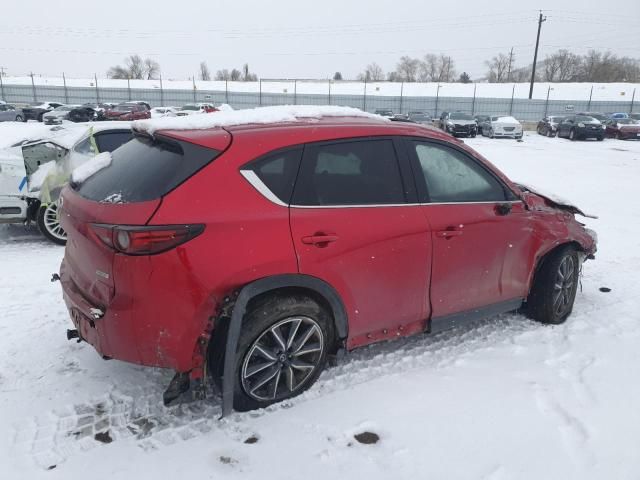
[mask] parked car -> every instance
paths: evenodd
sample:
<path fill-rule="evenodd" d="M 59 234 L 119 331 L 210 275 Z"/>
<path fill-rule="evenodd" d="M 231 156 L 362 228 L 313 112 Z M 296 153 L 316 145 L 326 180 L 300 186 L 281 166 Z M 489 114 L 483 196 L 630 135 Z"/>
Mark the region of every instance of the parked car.
<path fill-rule="evenodd" d="M 394 112 L 392 110 L 388 109 L 376 109 L 374 113 L 377 115 L 379 115 L 385 117 L 390 118 L 394 116 Z"/>
<path fill-rule="evenodd" d="M 582 139 L 595 138 L 599 141 L 603 141 L 605 134 L 605 126 L 599 121 L 593 117 L 581 115 L 569 115 L 558 125 L 557 134 L 558 138 L 567 138 L 571 140 L 577 140 Z"/>
<path fill-rule="evenodd" d="M 640 120 L 640 113 L 631 113 L 630 115 L 629 113 L 629 118 L 631 118 L 635 120 Z"/>
<path fill-rule="evenodd" d="M 0 106 L 0 122 L 5 121 L 9 121 L 24 122 L 24 115 L 21 109 L 9 104 L 3 103 Z"/>
<path fill-rule="evenodd" d="M 483 135 L 483 126 L 490 123 L 490 119 L 491 117 L 487 115 L 474 115 L 474 117 L 473 117 L 477 124 L 477 132 L 478 134 Z"/>
<path fill-rule="evenodd" d="M 538 122 L 537 129 L 537 133 L 549 137 L 555 137 L 559 123 L 563 121 L 565 117 L 561 116 L 547 116 Z"/>
<path fill-rule="evenodd" d="M 432 117 L 428 113 L 421 111 L 412 111 L 407 114 L 409 119 L 416 123 L 427 125 L 433 125 L 433 121 Z"/>
<path fill-rule="evenodd" d="M 629 118 L 626 119 L 622 118 L 617 119 L 611 119 L 605 122 L 605 136 L 622 140 L 631 139 L 640 139 L 640 121 Z"/>
<path fill-rule="evenodd" d="M 184 105 L 181 109 L 176 112 L 176 116 L 186 116 L 196 114 L 201 114 L 217 112 L 219 110 L 213 104 L 207 103 L 195 103 L 193 104 L 188 104 Z"/>
<path fill-rule="evenodd" d="M 212 124 L 225 127 L 190 131 L 188 121 L 181 130 L 156 130 L 153 121 L 140 125 L 135 139 L 113 152 L 111 164 L 82 182 L 64 188 L 62 225 L 69 237 L 60 273 L 64 299 L 74 325 L 66 336 L 89 342 L 101 356 L 177 371 L 163 398 L 168 404 L 190 385 L 207 380 L 205 372 L 222 386 L 223 415 L 234 405 L 239 410 L 259 408 L 297 395 L 314 383 L 332 354 L 376 342 L 418 333 L 440 331 L 458 323 L 524 307 L 529 316 L 544 323 L 561 324 L 572 311 L 582 261 L 596 253 L 596 236 L 573 217 L 580 209 L 517 185 L 469 147 L 438 130 L 403 122 L 390 122 L 346 109 L 322 118 L 322 110 L 297 106 L 252 110 L 250 121 L 240 115 L 220 113 Z M 121 196 L 119 205 L 102 202 L 114 194 Z M 283 123 L 264 123 L 275 117 L 288 119 Z"/>
<path fill-rule="evenodd" d="M 104 112 L 104 116 L 106 120 L 121 120 L 128 121 L 151 118 L 150 107 L 147 103 L 141 102 L 125 102 L 117 105 L 113 108 Z"/>
<path fill-rule="evenodd" d="M 94 120 L 96 116 L 95 110 L 89 106 L 79 105 L 63 105 L 58 107 L 52 111 L 48 112 L 43 115 L 43 123 L 50 125 L 60 124 L 64 121 L 76 122 L 86 122 Z"/>
<path fill-rule="evenodd" d="M 55 243 L 62 244 L 66 243 L 66 234 L 60 226 L 58 203 L 60 190 L 67 181 L 73 169 L 99 153 L 112 151 L 133 138 L 129 124 L 103 123 L 94 123 L 90 127 L 72 124 L 67 127 L 55 127 L 46 137 L 36 140 L 22 141 L 12 147 L 0 151 L 0 223 L 21 223 L 35 221 L 39 229 L 45 237 Z"/>
<path fill-rule="evenodd" d="M 611 119 L 624 119 L 629 118 L 629 115 L 626 113 L 613 113 L 609 115 L 610 120 Z"/>
<path fill-rule="evenodd" d="M 519 140 L 523 138 L 523 129 L 521 124 L 518 120 L 511 116 L 491 116 L 489 121 L 483 124 L 482 135 L 491 138 L 513 138 Z"/>
<path fill-rule="evenodd" d="M 114 108 L 118 104 L 107 102 L 93 103 L 89 102 L 82 105 L 84 107 L 90 108 L 94 111 L 94 116 L 93 120 L 98 121 L 102 121 L 106 120 L 105 112 Z"/>
<path fill-rule="evenodd" d="M 602 123 L 603 123 L 610 118 L 609 115 L 599 112 L 577 112 L 576 115 L 578 115 L 590 117 L 594 118 Z"/>
<path fill-rule="evenodd" d="M 453 136 L 464 136 L 475 137 L 477 133 L 477 124 L 474 118 L 468 114 L 460 112 L 443 112 L 440 117 L 440 128 Z"/>
<path fill-rule="evenodd" d="M 22 109 L 25 121 L 30 120 L 36 120 L 42 123 L 44 114 L 53 110 L 63 105 L 62 103 L 54 102 L 34 102 L 23 108 Z"/>
<path fill-rule="evenodd" d="M 151 109 L 151 118 L 165 117 L 170 116 L 176 116 L 176 115 L 179 110 L 177 107 L 156 107 Z"/>

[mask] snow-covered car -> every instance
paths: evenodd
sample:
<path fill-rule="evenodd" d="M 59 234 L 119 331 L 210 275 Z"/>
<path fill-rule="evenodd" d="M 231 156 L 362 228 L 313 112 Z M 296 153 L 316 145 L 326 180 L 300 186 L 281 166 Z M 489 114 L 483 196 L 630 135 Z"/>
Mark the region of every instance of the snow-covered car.
<path fill-rule="evenodd" d="M 98 122 L 90 125 L 72 124 L 68 127 L 59 127 L 42 138 L 35 140 L 28 139 L 19 142 L 10 147 L 0 150 L 0 223 L 19 223 L 35 221 L 44 236 L 55 243 L 62 244 L 66 243 L 66 234 L 60 226 L 58 211 L 58 199 L 60 191 L 69 179 L 72 172 L 98 154 L 112 151 L 131 139 L 132 135 L 129 123 Z"/>
<path fill-rule="evenodd" d="M 21 109 L 9 104 L 3 103 L 0 106 L 0 122 L 7 121 L 15 121 L 20 122 L 24 121 L 24 115 Z"/>
<path fill-rule="evenodd" d="M 379 115 L 387 118 L 391 118 L 394 116 L 394 112 L 392 110 L 388 109 L 376 109 L 374 113 L 377 115 Z"/>
<path fill-rule="evenodd" d="M 184 105 L 180 110 L 176 112 L 176 116 L 187 116 L 197 114 L 213 113 L 219 110 L 213 104 L 207 103 L 193 103 Z"/>
<path fill-rule="evenodd" d="M 464 136 L 475 137 L 477 134 L 477 122 L 471 115 L 461 112 L 443 112 L 440 117 L 439 124 L 441 129 L 454 136 Z"/>
<path fill-rule="evenodd" d="M 57 102 L 34 102 L 23 108 L 22 109 L 24 116 L 24 120 L 36 120 L 42 122 L 45 113 L 52 111 L 57 108 L 64 104 Z"/>
<path fill-rule="evenodd" d="M 52 111 L 48 112 L 43 115 L 43 122 L 48 125 L 53 125 L 60 124 L 64 121 L 77 122 L 87 122 L 95 119 L 95 112 L 92 107 L 83 105 L 63 105 L 58 107 Z"/>
<path fill-rule="evenodd" d="M 510 138 L 521 139 L 523 135 L 523 128 L 520 122 L 512 116 L 490 116 L 490 121 L 483 124 L 482 135 L 491 138 Z"/>
<path fill-rule="evenodd" d="M 168 117 L 175 116 L 180 110 L 176 107 L 168 106 L 170 107 L 155 107 L 151 109 L 151 118 Z"/>

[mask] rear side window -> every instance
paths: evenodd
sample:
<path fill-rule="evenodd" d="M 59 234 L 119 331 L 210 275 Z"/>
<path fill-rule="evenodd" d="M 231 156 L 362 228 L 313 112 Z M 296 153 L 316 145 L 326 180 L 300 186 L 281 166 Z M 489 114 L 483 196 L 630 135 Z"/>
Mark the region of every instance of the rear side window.
<path fill-rule="evenodd" d="M 137 137 L 112 152 L 112 161 L 110 165 L 94 174 L 79 185 L 72 185 L 82 197 L 95 201 L 103 201 L 116 198 L 122 203 L 141 202 L 156 199 L 168 193 L 209 163 L 219 155 L 219 151 L 158 136 L 154 140 L 144 137 Z"/>
<path fill-rule="evenodd" d="M 271 154 L 252 163 L 249 169 L 253 171 L 269 190 L 282 202 L 289 204 L 292 194 L 301 159 L 302 149 L 300 148 Z"/>
<path fill-rule="evenodd" d="M 295 205 L 312 206 L 361 205 L 384 204 L 400 204 L 406 202 L 400 171 L 392 140 L 382 139 L 343 142 L 332 144 L 309 145 L 305 147 L 304 155 L 292 202 Z"/>
<path fill-rule="evenodd" d="M 413 142 L 421 171 L 424 177 L 429 201 L 435 203 L 481 202 L 502 201 L 506 199 L 505 191 L 501 183 L 473 160 L 462 153 L 451 148 L 431 143 Z"/>
<path fill-rule="evenodd" d="M 95 135 L 95 139 L 100 152 L 112 152 L 133 138 L 133 133 L 129 131 L 127 132 L 107 132 L 99 133 Z"/>

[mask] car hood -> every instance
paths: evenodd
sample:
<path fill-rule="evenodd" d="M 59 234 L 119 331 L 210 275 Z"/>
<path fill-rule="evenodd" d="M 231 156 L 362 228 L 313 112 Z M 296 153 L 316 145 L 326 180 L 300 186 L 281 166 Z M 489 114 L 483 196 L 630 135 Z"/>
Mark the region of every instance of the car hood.
<path fill-rule="evenodd" d="M 542 198 L 551 206 L 574 214 L 578 214 L 584 217 L 596 219 L 599 217 L 591 214 L 587 214 L 574 204 L 567 200 L 559 197 L 554 194 L 549 192 L 545 192 L 539 188 L 521 183 L 515 183 L 523 192 L 530 192 Z"/>
<path fill-rule="evenodd" d="M 519 122 L 507 121 L 494 121 L 490 123 L 494 126 L 499 126 L 506 127 L 504 126 L 511 127 L 521 127 L 521 125 Z"/>
<path fill-rule="evenodd" d="M 45 118 L 51 118 L 64 117 L 68 115 L 69 111 L 52 111 L 45 114 L 44 115 Z"/>

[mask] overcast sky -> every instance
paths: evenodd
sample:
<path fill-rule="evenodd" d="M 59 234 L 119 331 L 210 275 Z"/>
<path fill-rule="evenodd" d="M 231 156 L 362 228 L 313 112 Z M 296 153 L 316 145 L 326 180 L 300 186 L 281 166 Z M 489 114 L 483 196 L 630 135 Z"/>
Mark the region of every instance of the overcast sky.
<path fill-rule="evenodd" d="M 136 53 L 151 57 L 161 63 L 163 78 L 186 79 L 197 73 L 200 61 L 206 61 L 211 71 L 249 64 L 251 70 L 264 78 L 327 78 L 338 70 L 347 78 L 353 78 L 374 60 L 387 72 L 394 69 L 398 58 L 403 55 L 420 57 L 427 53 L 444 53 L 453 57 L 457 72 L 466 71 L 474 78 L 484 76 L 486 69 L 483 61 L 514 46 L 517 67 L 532 62 L 539 8 L 549 17 L 542 27 L 540 59 L 561 47 L 583 53 L 590 48 L 610 50 L 615 54 L 640 58 L 640 0 L 503 1 L 499 0 L 483 1 L 368 0 L 364 1 L 330 0 L 180 0 L 110 0 L 99 2 L 80 0 L 3 0 L 0 36 L 0 64 L 8 75 L 38 74 L 58 76 L 63 70 L 70 77 L 104 76 L 108 67 L 122 62 L 126 55 Z"/>

